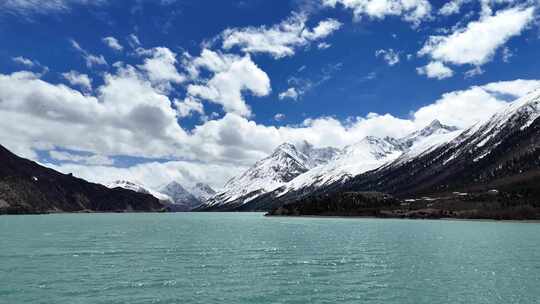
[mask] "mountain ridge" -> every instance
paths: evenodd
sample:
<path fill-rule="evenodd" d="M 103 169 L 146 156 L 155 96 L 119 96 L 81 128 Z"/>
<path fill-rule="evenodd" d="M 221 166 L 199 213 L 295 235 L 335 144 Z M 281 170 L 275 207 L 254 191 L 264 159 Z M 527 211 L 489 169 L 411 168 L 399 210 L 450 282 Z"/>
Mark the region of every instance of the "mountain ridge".
<path fill-rule="evenodd" d="M 210 199 L 211 204 L 204 206 L 202 210 L 258 210 L 265 207 L 261 201 L 267 201 L 269 192 L 275 197 L 279 197 L 289 192 L 304 191 L 338 182 L 342 183 L 356 175 L 376 168 L 402 155 L 405 150 L 411 148 L 414 144 L 422 139 L 435 135 L 447 134 L 456 131 L 455 127 L 446 126 L 436 120 L 422 129 L 417 131 L 402 139 L 397 139 L 389 137 L 381 138 L 373 136 L 367 136 L 358 142 L 342 149 L 328 148 L 321 148 L 317 149 L 305 141 L 299 144 L 300 148 L 290 143 L 285 143 L 277 147 L 270 156 L 258 162 L 240 176 L 225 185 L 225 191 Z M 254 179 L 261 177 L 255 173 L 263 172 L 269 174 L 264 169 L 268 162 L 274 166 L 286 168 L 285 172 L 291 174 L 286 178 L 282 178 L 274 183 Z M 235 196 L 226 194 L 234 191 L 234 187 L 245 191 L 240 195 Z M 310 161 L 315 156 L 324 155 L 323 161 Z"/>
<path fill-rule="evenodd" d="M 163 211 L 164 206 L 157 199 L 149 194 L 138 193 L 130 190 L 118 188 L 110 189 L 103 185 L 88 182 L 82 179 L 74 177 L 70 174 L 63 174 L 27 159 L 19 157 L 0 145 L 0 214 L 56 213 L 61 212 L 149 212 Z"/>

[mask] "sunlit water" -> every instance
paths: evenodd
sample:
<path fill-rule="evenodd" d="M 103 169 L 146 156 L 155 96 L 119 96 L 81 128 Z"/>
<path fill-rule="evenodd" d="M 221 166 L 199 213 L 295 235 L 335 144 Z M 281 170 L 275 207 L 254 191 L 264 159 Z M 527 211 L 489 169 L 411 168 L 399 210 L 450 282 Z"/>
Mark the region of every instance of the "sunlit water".
<path fill-rule="evenodd" d="M 540 303 L 540 224 L 530 223 L 496 222 L 305 218 L 265 218 L 261 213 L 194 213 L 190 214 L 88 214 L 0 217 L 0 303 L 304 303 Z"/>

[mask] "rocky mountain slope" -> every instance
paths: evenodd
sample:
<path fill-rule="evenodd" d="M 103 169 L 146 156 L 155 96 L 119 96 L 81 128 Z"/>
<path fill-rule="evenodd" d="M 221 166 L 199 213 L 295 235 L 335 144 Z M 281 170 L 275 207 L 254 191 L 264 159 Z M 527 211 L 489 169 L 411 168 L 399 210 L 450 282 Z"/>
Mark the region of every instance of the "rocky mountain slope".
<path fill-rule="evenodd" d="M 138 211 L 161 211 L 164 206 L 152 195 L 140 193 L 121 188 L 110 189 L 102 185 L 91 183 L 81 179 L 73 177 L 42 166 L 32 161 L 17 156 L 0 145 L 0 214 L 48 213 L 53 212 L 115 212 Z"/>
<path fill-rule="evenodd" d="M 394 161 L 405 153 L 412 155 L 421 146 L 423 150 L 444 141 L 448 141 L 459 133 L 455 127 L 445 126 L 436 120 L 428 126 L 403 138 L 397 139 L 388 137 L 380 138 L 369 136 L 355 144 L 348 146 L 341 150 L 334 150 L 331 158 L 300 173 L 288 181 L 278 183 L 253 195 L 249 200 L 245 200 L 243 204 L 229 204 L 225 202 L 221 204 L 221 209 L 230 208 L 237 210 L 267 210 L 279 205 L 282 199 L 304 195 L 330 185 L 342 184 L 359 174 L 378 168 L 387 163 Z M 248 185 L 250 179 L 241 182 Z M 280 159 L 273 159 L 273 161 L 280 161 Z M 303 160 L 304 164 L 310 160 Z M 221 199 L 217 197 L 213 199 Z"/>
<path fill-rule="evenodd" d="M 292 144 L 286 143 L 279 146 L 275 150 L 270 156 L 259 161 L 241 175 L 232 179 L 226 183 L 223 191 L 210 198 L 203 207 L 204 210 L 227 210 L 236 208 L 243 205 L 261 195 L 277 188 L 292 180 L 299 175 L 308 171 L 318 165 L 325 164 L 339 153 L 339 150 L 332 148 L 325 148 L 319 149 L 314 147 L 306 142 L 297 147 Z"/>
<path fill-rule="evenodd" d="M 167 210 L 175 212 L 182 212 L 189 211 L 199 206 L 203 203 L 210 197 L 214 195 L 215 191 L 209 186 L 203 183 L 196 183 L 192 188 L 187 189 L 177 182 L 173 181 L 163 187 L 158 191 L 154 190 L 139 183 L 125 180 L 118 180 L 106 185 L 110 188 L 115 188 L 119 187 L 137 192 L 151 195 L 157 198 L 166 206 Z"/>
<path fill-rule="evenodd" d="M 423 201 L 419 207 L 427 207 L 442 213 L 446 212 L 456 217 L 497 218 L 535 218 L 540 209 L 540 119 L 540 91 L 535 91 L 510 104 L 487 121 L 476 125 L 466 130 L 451 140 L 433 146 L 414 149 L 379 168 L 359 175 L 342 184 L 334 183 L 306 195 L 289 196 L 273 200 L 276 208 L 280 204 L 308 203 L 317 197 L 320 206 L 324 205 L 325 198 L 344 193 L 363 191 L 378 191 L 391 194 L 404 200 L 408 204 Z M 485 196 L 489 193 L 496 193 L 496 196 Z M 456 206 L 460 206 L 461 210 L 456 210 Z"/>
<path fill-rule="evenodd" d="M 151 189 L 146 187 L 139 183 L 134 182 L 125 180 L 117 180 L 106 185 L 110 189 L 117 188 L 117 187 L 126 189 L 145 194 L 149 194 L 155 197 L 162 202 L 166 204 L 173 202 L 169 196 L 165 194 Z"/>
<path fill-rule="evenodd" d="M 208 185 L 200 182 L 189 188 L 189 192 L 194 196 L 200 201 L 202 202 L 206 202 L 209 198 L 213 197 L 216 193 L 216 191 Z"/>

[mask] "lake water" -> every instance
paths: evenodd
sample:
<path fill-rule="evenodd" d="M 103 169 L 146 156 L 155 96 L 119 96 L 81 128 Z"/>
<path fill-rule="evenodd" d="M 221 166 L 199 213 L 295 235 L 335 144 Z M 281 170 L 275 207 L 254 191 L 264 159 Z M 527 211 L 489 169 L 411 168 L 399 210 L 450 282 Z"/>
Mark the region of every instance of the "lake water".
<path fill-rule="evenodd" d="M 205 303 L 476 303 L 540 303 L 540 224 L 532 223 L 456 221 L 305 218 L 266 218 L 260 213 L 180 213 L 176 214 L 76 214 L 29 216 L 0 216 L 0 303 Z"/>

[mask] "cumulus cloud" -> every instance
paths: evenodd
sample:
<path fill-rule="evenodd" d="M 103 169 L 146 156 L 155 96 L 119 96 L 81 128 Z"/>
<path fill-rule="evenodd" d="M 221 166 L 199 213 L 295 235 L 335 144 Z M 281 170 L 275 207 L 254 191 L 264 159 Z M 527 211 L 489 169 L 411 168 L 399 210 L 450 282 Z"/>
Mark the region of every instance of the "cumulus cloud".
<path fill-rule="evenodd" d="M 111 36 L 107 36 L 109 37 L 104 37 L 102 40 L 107 46 L 116 51 L 121 51 L 123 50 L 123 46 L 121 45 L 117 39 Z"/>
<path fill-rule="evenodd" d="M 440 8 L 438 13 L 442 15 L 447 16 L 459 13 L 460 10 L 462 6 L 466 3 L 470 1 L 471 0 L 451 0 L 446 3 Z"/>
<path fill-rule="evenodd" d="M 540 80 L 519 80 L 497 82 L 491 83 L 481 86 L 474 86 L 466 90 L 455 91 L 444 94 L 441 98 L 434 103 L 421 108 L 414 113 L 413 117 L 416 122 L 421 124 L 431 121 L 434 117 L 439 119 L 444 123 L 464 128 L 478 122 L 486 120 L 496 112 L 507 104 L 507 98 L 502 98 L 500 94 L 509 95 L 512 99 L 521 97 L 534 90 L 540 88 Z"/>
<path fill-rule="evenodd" d="M 299 94 L 296 89 L 297 88 L 292 87 L 290 88 L 289 88 L 285 91 L 279 94 L 278 98 L 281 100 L 287 99 L 287 98 L 295 100 L 297 100 L 299 96 Z"/>
<path fill-rule="evenodd" d="M 383 58 L 384 61 L 390 66 L 392 66 L 400 62 L 400 60 L 399 53 L 397 52 L 392 49 L 384 50 L 385 49 L 380 49 L 375 52 L 375 56 Z"/>
<path fill-rule="evenodd" d="M 208 70 L 214 74 L 211 78 L 198 84 L 191 84 L 187 87 L 188 95 L 194 98 L 199 98 L 213 102 L 222 105 L 225 112 L 236 113 L 243 116 L 250 116 L 252 113 L 243 96 L 243 92 L 248 92 L 256 96 L 267 96 L 271 91 L 269 76 L 255 64 L 248 54 L 242 57 L 230 54 L 223 54 L 206 49 L 204 49 L 199 57 L 192 59 L 188 67 L 192 76 L 198 76 L 201 70 Z"/>
<path fill-rule="evenodd" d="M 80 87 L 85 91 L 87 92 L 92 90 L 92 81 L 89 77 L 88 75 L 79 73 L 80 72 L 75 71 L 71 71 L 66 73 L 61 74 L 71 85 Z"/>
<path fill-rule="evenodd" d="M 192 186 L 195 182 L 200 181 L 204 182 L 217 190 L 221 188 L 226 181 L 244 171 L 247 167 L 234 164 L 217 164 L 182 161 L 175 161 L 159 162 L 151 161 L 124 168 L 102 165 L 88 165 L 72 163 L 57 164 L 45 163 L 46 166 L 50 167 L 66 174 L 71 173 L 78 177 L 97 183 L 107 184 L 115 180 L 130 180 L 144 185 L 157 190 L 168 183 L 174 180 L 185 186 Z"/>
<path fill-rule="evenodd" d="M 426 0 L 322 0 L 323 4 L 330 7 L 335 7 L 339 4 L 344 7 L 352 10 L 356 21 L 365 16 L 369 18 L 379 19 L 383 19 L 388 16 L 401 16 L 404 20 L 414 24 L 418 24 L 430 16 L 431 8 L 431 4 Z"/>
<path fill-rule="evenodd" d="M 293 16 L 276 25 L 269 27 L 264 26 L 258 27 L 234 28 L 225 30 L 222 34 L 222 46 L 226 51 L 238 46 L 244 53 L 267 53 L 272 55 L 275 59 L 293 55 L 296 48 L 310 44 L 310 43 L 327 37 L 342 26 L 340 22 L 334 19 L 328 19 L 321 21 L 318 25 L 311 29 L 306 25 L 307 17 L 305 14 L 294 14 Z"/>
<path fill-rule="evenodd" d="M 491 60 L 497 49 L 504 45 L 509 39 L 520 34 L 533 19 L 534 7 L 514 7 L 498 11 L 495 15 L 486 16 L 477 21 L 470 22 L 465 28 L 461 28 L 447 36 L 431 36 L 419 52 L 417 53 L 422 56 L 428 56 L 435 60 L 460 65 L 465 64 L 482 65 Z"/>
<path fill-rule="evenodd" d="M 512 81 L 507 81 L 493 82 L 482 86 L 483 89 L 491 93 L 505 94 L 516 98 L 524 95 L 540 88 L 540 80 L 528 80 L 519 79 Z"/>
<path fill-rule="evenodd" d="M 382 113 L 373 113 L 343 121 L 330 117 L 309 118 L 297 125 L 274 126 L 256 123 L 240 111 L 230 111 L 220 118 L 213 117 L 187 132 L 178 124 L 178 118 L 195 113 L 204 113 L 197 94 L 188 93 L 185 100 L 172 100 L 152 84 L 147 69 L 137 65 L 116 65 L 115 73 L 105 73 L 103 83 L 87 95 L 61 84 L 54 84 L 41 79 L 39 74 L 27 72 L 0 75 L 0 142 L 21 155 L 36 158 L 34 149 L 50 151 L 86 151 L 82 157 L 80 153 L 60 154 L 53 152 L 52 158 L 64 160 L 56 168 L 82 177 L 105 182 L 118 178 L 165 182 L 175 179 L 183 181 L 211 181 L 212 185 L 221 185 L 229 178 L 269 153 L 282 142 L 299 142 L 307 140 L 320 147 L 329 146 L 342 147 L 356 142 L 366 135 L 399 137 L 423 127 L 436 118 L 444 123 L 465 127 L 477 121 L 486 119 L 507 103 L 508 96 L 517 97 L 540 86 L 538 80 L 521 80 L 493 83 L 445 94 L 440 99 L 413 112 L 410 117 L 402 118 Z M 212 98 L 224 98 L 230 95 L 243 100 L 242 91 L 270 92 L 269 80 L 253 80 L 260 73 L 248 55 L 242 57 L 205 50 L 200 56 L 193 58 L 185 56 L 190 68 L 189 75 L 196 86 L 217 92 Z M 110 167 L 107 161 L 121 155 L 137 156 L 147 160 L 144 164 L 123 168 Z M 208 80 L 199 76 L 204 72 L 210 72 Z M 157 158 L 171 161 L 153 162 Z M 275 119 L 284 119 L 280 114 Z"/>
<path fill-rule="evenodd" d="M 177 64 L 176 54 L 169 49 L 164 47 L 157 47 L 149 50 L 138 48 L 137 54 L 150 57 L 144 59 L 144 63 L 138 66 L 141 70 L 145 71 L 148 78 L 152 84 L 164 91 L 171 89 L 171 83 L 179 84 L 185 81 L 185 76 L 179 73 L 175 65 Z"/>
<path fill-rule="evenodd" d="M 448 78 L 453 76 L 453 71 L 442 63 L 438 61 L 434 61 L 427 64 L 426 66 L 420 67 L 416 69 L 418 74 L 427 76 L 429 78 L 435 78 L 440 80 L 443 79 Z"/>
<path fill-rule="evenodd" d="M 199 100 L 189 97 L 182 101 L 178 100 L 175 100 L 175 105 L 177 109 L 178 115 L 181 118 L 190 116 L 194 113 L 198 113 L 202 115 L 204 115 L 204 109 L 202 104 Z"/>
<path fill-rule="evenodd" d="M 176 154 L 175 149 L 182 149 L 175 144 L 187 135 L 176 121 L 176 112 L 170 107 L 171 103 L 167 96 L 161 94 L 152 88 L 133 68 L 128 66 L 119 70 L 117 74 L 106 74 L 103 85 L 96 89 L 97 95 L 88 96 L 61 84 L 56 85 L 39 79 L 39 75 L 28 72 L 19 72 L 7 75 L 0 74 L 0 128 L 3 132 L 0 136 L 2 143 L 7 143 L 24 141 L 31 147 L 53 145 L 70 149 L 89 151 L 105 155 L 150 155 L 163 156 Z"/>

